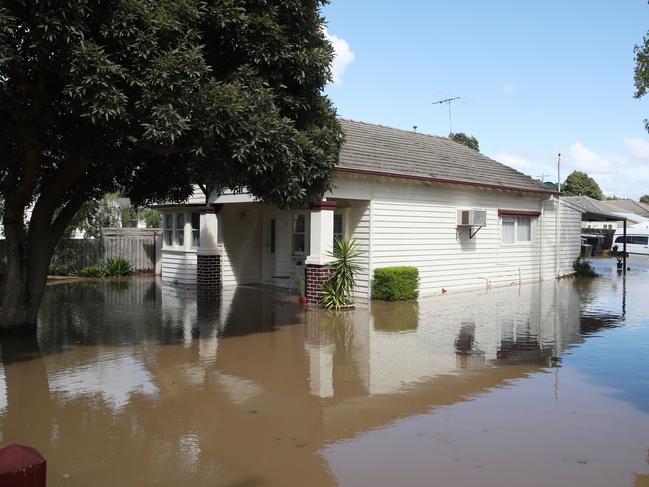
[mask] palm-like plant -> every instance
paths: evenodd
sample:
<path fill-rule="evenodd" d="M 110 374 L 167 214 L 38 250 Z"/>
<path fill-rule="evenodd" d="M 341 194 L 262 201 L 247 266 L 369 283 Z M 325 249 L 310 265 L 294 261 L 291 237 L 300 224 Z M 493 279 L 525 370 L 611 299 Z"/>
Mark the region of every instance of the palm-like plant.
<path fill-rule="evenodd" d="M 355 276 L 361 267 L 358 259 L 361 253 L 356 242 L 348 237 L 335 239 L 333 251 L 328 254 L 335 259 L 329 264 L 330 270 L 330 274 L 328 280 L 323 284 L 322 293 L 323 291 L 322 304 L 324 308 L 337 310 L 342 307 L 349 306 L 353 301 L 353 292 L 355 285 Z"/>

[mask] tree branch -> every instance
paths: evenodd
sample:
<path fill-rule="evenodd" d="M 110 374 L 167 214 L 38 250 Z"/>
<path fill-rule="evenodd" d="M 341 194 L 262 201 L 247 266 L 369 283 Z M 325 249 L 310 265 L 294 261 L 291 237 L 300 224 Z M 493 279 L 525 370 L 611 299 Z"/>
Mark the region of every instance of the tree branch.
<path fill-rule="evenodd" d="M 127 141 L 132 144 L 136 147 L 145 151 L 153 153 L 159 155 L 174 155 L 189 152 L 190 148 L 181 148 L 164 146 L 147 142 L 140 139 L 132 135 L 127 135 L 126 138 Z"/>

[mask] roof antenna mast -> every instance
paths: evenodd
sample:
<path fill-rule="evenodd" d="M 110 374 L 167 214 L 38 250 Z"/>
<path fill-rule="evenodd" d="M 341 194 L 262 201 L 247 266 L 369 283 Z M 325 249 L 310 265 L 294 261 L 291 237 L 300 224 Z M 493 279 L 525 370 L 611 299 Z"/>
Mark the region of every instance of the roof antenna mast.
<path fill-rule="evenodd" d="M 451 104 L 453 101 L 462 99 L 459 96 L 457 97 L 453 97 L 435 101 L 432 103 L 433 105 L 438 104 L 442 104 L 446 103 L 448 105 L 449 125 L 449 136 L 452 135 L 452 123 Z"/>

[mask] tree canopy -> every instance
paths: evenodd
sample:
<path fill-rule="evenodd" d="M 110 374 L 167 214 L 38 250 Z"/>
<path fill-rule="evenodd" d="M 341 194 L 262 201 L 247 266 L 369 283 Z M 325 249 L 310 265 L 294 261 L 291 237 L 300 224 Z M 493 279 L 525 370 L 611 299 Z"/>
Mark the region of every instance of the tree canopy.
<path fill-rule="evenodd" d="M 642 44 L 634 46 L 635 61 L 634 76 L 635 89 L 634 98 L 639 99 L 645 96 L 649 88 L 649 31 L 643 38 Z M 644 119 L 645 128 L 649 131 L 649 119 Z"/>
<path fill-rule="evenodd" d="M 479 152 L 479 143 L 476 137 L 470 136 L 462 132 L 458 133 L 451 133 L 449 137 L 452 140 L 456 142 L 466 146 L 478 152 Z"/>
<path fill-rule="evenodd" d="M 604 196 L 602 190 L 594 179 L 584 172 L 576 171 L 572 171 L 561 186 L 561 190 L 563 194 L 576 196 L 579 195 L 588 196 L 595 199 L 602 200 Z"/>
<path fill-rule="evenodd" d="M 68 224 L 84 202 L 118 190 L 137 205 L 156 200 L 182 200 L 191 193 L 191 183 L 200 183 L 204 191 L 225 188 L 250 190 L 254 196 L 280 207 L 292 207 L 319 196 L 330 187 L 343 136 L 333 106 L 322 90 L 331 76 L 332 47 L 324 35 L 324 21 L 319 10 L 325 0 L 276 0 L 270 3 L 253 0 L 204 1 L 198 0 L 45 0 L 37 2 L 5 0 L 0 7 L 0 195 L 5 201 L 4 221 L 10 262 L 18 262 L 7 278 L 25 281 L 29 265 L 42 268 Z M 27 228 L 24 224 L 24 210 L 32 204 L 34 210 Z M 40 294 L 45 276 L 40 283 L 26 293 Z"/>
<path fill-rule="evenodd" d="M 639 201 L 646 204 L 649 204 L 649 194 L 641 196 Z"/>

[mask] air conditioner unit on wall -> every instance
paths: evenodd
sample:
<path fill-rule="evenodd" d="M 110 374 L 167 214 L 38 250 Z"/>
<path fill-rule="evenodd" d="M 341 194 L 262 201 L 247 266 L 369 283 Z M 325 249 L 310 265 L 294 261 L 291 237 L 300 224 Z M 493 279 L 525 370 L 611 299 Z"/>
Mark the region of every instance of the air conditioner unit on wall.
<path fill-rule="evenodd" d="M 486 210 L 480 209 L 475 209 L 463 210 L 457 209 L 457 226 L 477 226 L 482 227 L 486 226 L 487 222 L 486 218 L 487 214 Z"/>

